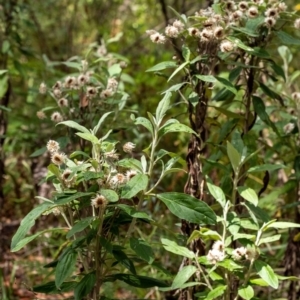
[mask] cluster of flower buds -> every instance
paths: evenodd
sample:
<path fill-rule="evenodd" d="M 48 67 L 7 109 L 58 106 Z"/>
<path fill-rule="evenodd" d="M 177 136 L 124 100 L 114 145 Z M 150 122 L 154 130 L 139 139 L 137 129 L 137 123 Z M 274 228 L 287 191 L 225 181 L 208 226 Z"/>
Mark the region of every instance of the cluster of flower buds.
<path fill-rule="evenodd" d="M 207 259 L 210 263 L 215 264 L 220 261 L 223 261 L 225 257 L 225 252 L 224 245 L 222 241 L 216 241 L 213 245 L 212 249 L 210 250 L 209 251 L 207 255 Z"/>
<path fill-rule="evenodd" d="M 264 0 L 254 0 L 253 2 L 245 1 L 234 1 L 228 0 L 220 2 L 221 13 L 215 13 L 211 7 L 196 12 L 192 19 L 196 19 L 197 23 L 193 26 L 189 26 L 180 20 L 176 20 L 165 28 L 165 34 L 161 34 L 155 30 L 150 30 L 146 31 L 152 42 L 162 44 L 166 42 L 168 38 L 176 38 L 180 37 L 184 40 L 187 36 L 191 36 L 199 40 L 203 43 L 215 42 L 219 43 L 219 48 L 221 52 L 232 52 L 235 48 L 235 44 L 225 38 L 234 31 L 234 27 L 244 27 L 248 19 L 253 19 L 263 15 L 265 21 L 261 24 L 269 29 L 274 27 L 281 13 L 285 12 L 288 6 L 283 2 L 277 1 L 275 2 L 270 0 L 267 4 Z M 300 19 L 297 19 L 294 24 L 295 28 L 300 28 Z"/>

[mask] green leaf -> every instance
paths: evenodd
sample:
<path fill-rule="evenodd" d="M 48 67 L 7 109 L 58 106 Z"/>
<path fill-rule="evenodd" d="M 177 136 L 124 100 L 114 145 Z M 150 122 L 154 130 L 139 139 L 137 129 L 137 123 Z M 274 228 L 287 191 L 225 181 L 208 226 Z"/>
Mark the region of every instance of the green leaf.
<path fill-rule="evenodd" d="M 83 139 L 89 141 L 94 144 L 97 144 L 99 141 L 97 137 L 91 133 L 83 133 L 77 132 L 76 135 L 77 135 Z"/>
<path fill-rule="evenodd" d="M 233 84 L 229 81 L 226 79 L 222 77 L 215 76 L 215 77 L 220 84 L 221 82 L 221 86 L 222 85 L 231 92 L 235 94 L 237 93 L 237 91 Z"/>
<path fill-rule="evenodd" d="M 255 166 L 250 168 L 247 172 L 250 173 L 259 172 L 272 171 L 285 168 L 287 167 L 281 164 L 262 164 L 264 165 Z"/>
<path fill-rule="evenodd" d="M 213 83 L 217 82 L 217 79 L 212 75 L 196 75 L 194 76 L 201 80 L 205 82 L 209 82 Z"/>
<path fill-rule="evenodd" d="M 168 82 L 179 72 L 189 64 L 189 61 L 185 61 L 187 62 L 182 63 L 171 75 L 168 80 Z"/>
<path fill-rule="evenodd" d="M 114 190 L 106 189 L 101 189 L 100 192 L 109 202 L 117 202 L 119 200 L 119 196 L 118 195 Z"/>
<path fill-rule="evenodd" d="M 140 288 L 149 288 L 157 286 L 158 287 L 165 287 L 169 286 L 164 282 L 150 277 L 130 274 L 124 274 L 118 273 L 120 274 L 116 274 L 104 277 L 104 282 L 113 282 L 117 280 L 123 281 L 129 285 L 132 286 Z"/>
<path fill-rule="evenodd" d="M 191 251 L 187 248 L 179 245 L 173 241 L 163 238 L 161 238 L 161 241 L 164 248 L 168 251 L 172 253 L 186 257 L 191 259 L 195 258 L 195 253 Z"/>
<path fill-rule="evenodd" d="M 68 233 L 67 232 L 66 238 L 70 238 L 71 237 L 78 232 L 80 232 L 90 225 L 94 218 L 92 217 L 87 217 L 77 222 Z"/>
<path fill-rule="evenodd" d="M 45 147 L 43 147 L 33 152 L 30 156 L 31 157 L 37 157 L 43 154 L 47 151 L 47 148 Z"/>
<path fill-rule="evenodd" d="M 200 200 L 186 194 L 182 193 L 171 192 L 167 193 L 158 194 L 157 196 L 160 200 L 164 202 L 170 211 L 180 219 L 184 219 L 190 222 L 203 225 L 208 224 L 216 224 L 216 216 L 212 209 L 204 202 Z"/>
<path fill-rule="evenodd" d="M 132 169 L 137 171 L 141 173 L 143 172 L 143 169 L 140 161 L 137 160 L 132 158 L 123 159 L 118 162 L 118 166 L 119 166 Z"/>
<path fill-rule="evenodd" d="M 169 92 L 167 92 L 163 98 L 159 103 L 157 107 L 155 116 L 157 121 L 158 127 L 161 122 L 166 112 L 170 107 L 170 99 L 172 94 Z"/>
<path fill-rule="evenodd" d="M 220 187 L 214 185 L 207 181 L 207 186 L 211 195 L 213 196 L 215 200 L 217 200 L 220 205 L 224 208 L 226 204 L 226 198 L 224 193 Z"/>
<path fill-rule="evenodd" d="M 126 268 L 133 274 L 136 275 L 136 271 L 133 263 L 131 259 L 128 258 L 128 257 L 122 250 L 118 249 L 114 249 L 112 253 L 116 260 L 120 263 Z"/>
<path fill-rule="evenodd" d="M 272 287 L 275 289 L 279 288 L 278 287 L 278 278 L 271 267 L 263 261 L 257 260 L 255 261 L 254 262 L 254 266 L 259 276 L 265 281 Z"/>
<path fill-rule="evenodd" d="M 63 283 L 59 289 L 57 289 L 54 281 L 52 281 L 41 285 L 35 286 L 33 288 L 33 292 L 49 294 L 61 294 L 61 293 L 73 291 L 75 287 L 77 284 L 78 283 L 74 281 L 68 282 Z"/>
<path fill-rule="evenodd" d="M 91 272 L 93 273 L 86 274 L 76 286 L 74 290 L 74 292 L 75 300 L 82 300 L 86 295 L 90 293 L 95 285 L 96 281 L 96 276 L 95 272 Z"/>
<path fill-rule="evenodd" d="M 261 98 L 260 98 L 256 96 L 252 96 L 254 109 L 257 114 L 263 122 L 264 122 L 268 125 L 279 135 L 279 133 L 276 127 L 270 119 L 268 114 L 266 112 L 265 106 Z"/>
<path fill-rule="evenodd" d="M 146 189 L 148 185 L 148 176 L 144 174 L 136 174 L 122 189 L 121 194 L 121 198 L 125 199 L 129 199 L 136 195 L 141 191 Z"/>
<path fill-rule="evenodd" d="M 296 38 L 295 38 L 292 36 L 283 31 L 279 30 L 279 31 L 274 32 L 284 45 L 294 45 L 299 46 L 300 44 L 300 39 Z"/>
<path fill-rule="evenodd" d="M 300 224 L 295 223 L 291 222 L 274 222 L 270 224 L 266 227 L 267 230 L 267 228 L 284 229 L 296 228 L 300 228 Z"/>
<path fill-rule="evenodd" d="M 249 280 L 251 284 L 253 284 L 266 287 L 266 286 L 270 286 L 269 285 L 267 282 L 260 278 L 254 278 L 256 279 L 251 279 Z"/>
<path fill-rule="evenodd" d="M 137 254 L 137 256 L 144 260 L 150 264 L 154 261 L 154 255 L 153 251 L 151 247 L 145 240 L 132 237 L 131 239 L 130 237 L 130 246 L 133 251 Z"/>
<path fill-rule="evenodd" d="M 236 263 L 234 260 L 230 259 L 225 259 L 225 260 L 218 262 L 218 266 L 222 266 L 224 268 L 232 272 L 238 270 L 238 269 L 242 269 L 243 267 Z"/>
<path fill-rule="evenodd" d="M 124 211 L 129 215 L 134 218 L 146 219 L 147 220 L 153 221 L 153 219 L 147 213 L 143 212 L 137 211 L 134 207 L 123 204 L 119 204 L 115 206 L 117 207 Z"/>
<path fill-rule="evenodd" d="M 252 48 L 246 45 L 239 39 L 235 37 L 234 37 L 229 36 L 225 38 L 230 41 L 236 45 L 238 47 L 242 49 L 250 52 L 255 51 Z"/>
<path fill-rule="evenodd" d="M 273 235 L 268 237 L 262 238 L 260 240 L 258 246 L 264 243 L 269 243 L 280 240 L 281 236 L 281 234 L 276 234 L 278 235 Z"/>
<path fill-rule="evenodd" d="M 254 291 L 252 287 L 253 286 L 248 285 L 247 287 L 240 287 L 238 290 L 238 295 L 244 299 L 247 300 L 251 300 L 254 295 Z"/>
<path fill-rule="evenodd" d="M 205 299 L 206 300 L 212 300 L 217 298 L 222 295 L 224 295 L 224 293 L 227 287 L 224 285 L 220 285 L 218 286 L 209 292 Z"/>
<path fill-rule="evenodd" d="M 267 95 L 272 99 L 276 99 L 279 100 L 280 103 L 283 103 L 283 100 L 281 96 L 273 90 L 272 90 L 266 85 L 261 82 L 259 82 L 259 85 L 263 92 Z"/>
<path fill-rule="evenodd" d="M 90 133 L 88 129 L 73 121 L 69 120 L 68 121 L 64 121 L 57 124 L 58 125 L 65 125 L 71 128 L 77 129 L 79 131 L 83 133 L 88 133 L 88 134 Z"/>
<path fill-rule="evenodd" d="M 42 214 L 50 208 L 54 207 L 55 206 L 53 203 L 49 202 L 45 202 L 34 208 L 31 212 L 29 212 L 21 222 L 19 227 L 12 239 L 11 246 L 11 251 L 14 252 L 16 247 L 21 240 L 25 237 L 27 233 L 30 229 L 35 223 L 35 220 Z"/>
<path fill-rule="evenodd" d="M 167 62 L 162 62 L 146 70 L 146 72 L 150 72 L 159 71 L 169 68 L 173 68 L 177 67 L 177 63 L 174 61 L 165 61 Z"/>
<path fill-rule="evenodd" d="M 235 31 L 242 32 L 240 33 L 244 33 L 248 36 L 257 37 L 259 36 L 259 34 L 252 30 L 245 27 L 240 27 L 232 26 L 228 26 L 231 28 Z"/>
<path fill-rule="evenodd" d="M 183 86 L 189 84 L 186 82 L 181 82 L 183 83 L 176 84 L 170 87 L 170 88 L 160 94 L 164 94 L 168 92 L 173 92 L 177 91 L 183 87 Z"/>
<path fill-rule="evenodd" d="M 187 282 L 192 275 L 197 271 L 197 269 L 196 267 L 192 265 L 187 265 L 189 266 L 184 266 L 177 274 L 173 281 L 172 286 L 173 289 L 178 289 L 182 288 L 182 285 Z"/>
<path fill-rule="evenodd" d="M 99 120 L 97 124 L 94 128 L 93 131 L 94 135 L 96 135 L 100 127 L 109 114 L 113 113 L 111 112 L 107 112 L 103 114 Z"/>
<path fill-rule="evenodd" d="M 150 131 L 150 132 L 153 136 L 154 131 L 153 130 L 153 126 L 151 122 L 147 119 L 143 117 L 140 117 L 136 118 L 134 123 L 136 124 L 134 125 L 141 125 L 143 126 Z"/>
<path fill-rule="evenodd" d="M 77 252 L 73 251 L 67 251 L 59 260 L 55 270 L 55 283 L 57 288 L 59 288 L 66 279 L 71 276 L 75 268 L 77 256 Z"/>
<path fill-rule="evenodd" d="M 182 48 L 182 54 L 185 60 L 186 61 L 190 61 L 190 57 L 191 53 L 190 49 L 185 45 L 183 45 Z"/>
<path fill-rule="evenodd" d="M 61 174 L 60 170 L 59 169 L 56 165 L 52 164 L 50 164 L 47 168 L 48 170 L 58 178 L 60 178 Z"/>
<path fill-rule="evenodd" d="M 225 109 L 221 107 L 212 106 L 214 109 L 222 113 L 228 117 L 233 119 L 233 118 L 238 119 L 242 119 L 245 117 L 241 115 L 233 112 L 229 110 Z"/>
<path fill-rule="evenodd" d="M 196 134 L 196 132 L 188 126 L 185 125 L 180 123 L 173 123 L 162 127 L 159 131 L 162 135 L 162 136 L 166 134 L 166 133 L 177 132 L 183 132 L 187 133 Z"/>
<path fill-rule="evenodd" d="M 35 234 L 25 238 L 19 241 L 15 247 L 10 251 L 14 252 L 18 251 L 24 247 L 27 244 L 39 236 L 47 232 L 58 231 L 65 230 L 62 228 L 50 228 L 52 229 L 48 229 L 41 231 L 40 231 Z"/>
<path fill-rule="evenodd" d="M 241 155 L 239 153 L 228 140 L 227 143 L 227 153 L 234 171 L 235 172 L 237 171 L 240 165 L 241 161 Z"/>
<path fill-rule="evenodd" d="M 243 198 L 251 203 L 255 206 L 259 205 L 258 204 L 258 197 L 256 193 L 252 188 L 241 186 L 242 187 L 238 187 L 237 189 L 239 193 Z"/>
<path fill-rule="evenodd" d="M 295 176 L 298 182 L 300 181 L 300 156 L 298 155 L 296 155 L 295 158 L 294 162 L 293 167 L 295 171 Z"/>
<path fill-rule="evenodd" d="M 58 198 L 55 202 L 56 206 L 59 205 L 63 205 L 68 203 L 72 201 L 83 197 L 87 197 L 95 194 L 91 192 L 78 192 L 73 195 L 66 197 L 65 196 L 67 195 L 63 194 L 62 193 L 62 197 Z"/>

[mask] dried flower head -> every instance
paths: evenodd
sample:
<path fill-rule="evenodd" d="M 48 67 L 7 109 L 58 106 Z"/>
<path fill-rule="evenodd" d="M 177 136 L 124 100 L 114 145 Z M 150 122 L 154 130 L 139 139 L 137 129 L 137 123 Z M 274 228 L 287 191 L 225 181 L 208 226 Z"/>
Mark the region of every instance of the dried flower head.
<path fill-rule="evenodd" d="M 51 116 L 51 120 L 57 123 L 63 121 L 63 119 L 62 115 L 58 112 L 54 112 Z"/>
<path fill-rule="evenodd" d="M 173 25 L 179 32 L 180 34 L 184 29 L 185 27 L 183 23 L 179 20 L 175 20 L 173 23 Z"/>
<path fill-rule="evenodd" d="M 119 83 L 118 82 L 114 77 L 110 78 L 109 77 L 107 84 L 107 89 L 110 89 L 115 91 L 117 88 Z"/>
<path fill-rule="evenodd" d="M 247 260 L 251 260 L 256 258 L 258 254 L 255 249 L 251 248 L 248 248 L 246 251 L 245 256 Z"/>
<path fill-rule="evenodd" d="M 81 86 L 82 86 L 88 83 L 89 79 L 89 76 L 86 74 L 82 74 L 78 76 L 77 81 L 80 87 Z"/>
<path fill-rule="evenodd" d="M 164 44 L 166 40 L 165 36 L 157 32 L 151 35 L 150 36 L 151 41 L 155 43 L 162 44 Z"/>
<path fill-rule="evenodd" d="M 51 214 L 52 212 L 55 216 L 59 216 L 61 213 L 61 211 L 59 207 L 55 207 L 51 209 Z"/>
<path fill-rule="evenodd" d="M 114 93 L 111 89 L 107 89 L 103 90 L 100 94 L 100 98 L 102 99 L 106 99 L 112 96 Z"/>
<path fill-rule="evenodd" d="M 211 29 L 207 28 L 204 28 L 201 32 L 201 41 L 206 42 L 207 42 L 211 41 L 214 35 L 214 33 Z"/>
<path fill-rule="evenodd" d="M 230 20 L 235 22 L 240 20 L 243 16 L 243 12 L 241 10 L 237 10 L 231 14 L 230 19 Z"/>
<path fill-rule="evenodd" d="M 87 88 L 87 97 L 90 98 L 90 99 L 95 97 L 97 93 L 97 88 L 90 86 L 88 87 Z"/>
<path fill-rule="evenodd" d="M 209 251 L 207 255 L 207 258 L 209 262 L 215 264 L 220 261 L 223 261 L 225 257 L 225 253 L 224 251 L 220 251 L 216 249 L 213 249 Z"/>
<path fill-rule="evenodd" d="M 120 63 L 120 67 L 123 69 L 125 69 L 127 67 L 127 63 L 125 61 L 121 61 Z"/>
<path fill-rule="evenodd" d="M 293 131 L 295 127 L 295 123 L 290 123 L 286 124 L 283 128 L 283 130 L 285 134 L 289 134 Z"/>
<path fill-rule="evenodd" d="M 283 12 L 286 11 L 287 7 L 287 6 L 284 2 L 280 2 L 277 7 L 277 8 L 279 12 Z"/>
<path fill-rule="evenodd" d="M 276 19 L 272 17 L 266 17 L 264 21 L 266 26 L 269 28 L 273 27 L 276 23 Z"/>
<path fill-rule="evenodd" d="M 293 100 L 297 102 L 300 100 L 300 93 L 298 92 L 293 92 L 295 93 L 291 93 L 293 94 L 291 95 Z"/>
<path fill-rule="evenodd" d="M 234 48 L 235 48 L 233 43 L 229 41 L 225 40 L 221 42 L 220 47 L 221 52 L 230 52 L 234 50 Z"/>
<path fill-rule="evenodd" d="M 217 39 L 221 39 L 224 35 L 224 31 L 223 27 L 219 26 L 215 27 L 215 28 L 213 32 L 215 38 Z"/>
<path fill-rule="evenodd" d="M 135 147 L 136 145 L 130 142 L 128 142 L 124 144 L 123 147 L 123 151 L 127 153 L 132 153 L 132 151 Z"/>
<path fill-rule="evenodd" d="M 94 198 L 91 199 L 91 205 L 95 207 L 96 208 L 105 209 L 108 203 L 107 199 L 102 195 L 97 194 Z"/>
<path fill-rule="evenodd" d="M 166 37 L 167 36 L 173 38 L 177 38 L 179 34 L 179 31 L 177 27 L 170 25 L 168 25 L 165 30 Z"/>
<path fill-rule="evenodd" d="M 52 153 L 51 157 L 51 161 L 56 165 L 60 166 L 60 165 L 64 164 L 64 163 L 66 159 L 66 155 L 63 153 L 56 152 Z"/>
<path fill-rule="evenodd" d="M 233 249 L 232 256 L 234 260 L 238 261 L 245 257 L 247 250 L 245 247 L 239 247 L 241 248 L 236 248 L 234 251 Z"/>
<path fill-rule="evenodd" d="M 86 72 L 88 68 L 88 64 L 87 60 L 82 60 L 81 62 L 82 72 L 85 73 Z"/>
<path fill-rule="evenodd" d="M 42 82 L 39 87 L 39 93 L 42 94 L 46 94 L 47 90 L 47 87 L 45 83 L 43 82 Z"/>
<path fill-rule="evenodd" d="M 39 119 L 45 119 L 46 118 L 46 114 L 42 111 L 38 111 L 36 114 Z"/>
<path fill-rule="evenodd" d="M 53 93 L 54 95 L 57 99 L 61 97 L 62 93 L 60 89 L 57 88 L 53 90 Z"/>
<path fill-rule="evenodd" d="M 62 82 L 61 81 L 57 81 L 53 86 L 52 88 L 53 90 L 56 89 L 61 89 L 62 87 Z"/>
<path fill-rule="evenodd" d="M 64 170 L 64 171 L 62 175 L 62 179 L 65 181 L 69 181 L 73 178 L 70 178 L 70 176 L 72 173 L 73 172 L 69 169 L 68 169 Z"/>
<path fill-rule="evenodd" d="M 248 11 L 247 14 L 250 18 L 256 18 L 258 15 L 258 11 L 257 7 L 253 6 L 251 6 Z"/>
<path fill-rule="evenodd" d="M 57 152 L 60 148 L 59 143 L 53 140 L 50 140 L 48 141 L 46 146 L 48 151 L 52 153 Z"/>
<path fill-rule="evenodd" d="M 278 17 L 278 13 L 277 9 L 273 8 L 268 8 L 265 12 L 265 16 L 268 17 L 276 18 Z"/>
<path fill-rule="evenodd" d="M 188 27 L 188 32 L 190 36 L 200 37 L 200 32 L 197 28 L 191 27 L 189 29 Z"/>
<path fill-rule="evenodd" d="M 118 159 L 119 155 L 119 154 L 116 153 L 116 149 L 111 150 L 113 151 L 107 152 L 104 154 L 106 158 L 117 159 Z"/>
<path fill-rule="evenodd" d="M 57 101 L 57 102 L 60 107 L 68 107 L 68 100 L 66 98 L 62 98 Z"/>
<path fill-rule="evenodd" d="M 126 180 L 128 181 L 132 178 L 137 175 L 137 172 L 134 170 L 128 170 L 125 175 L 126 176 Z"/>
<path fill-rule="evenodd" d="M 236 6 L 234 1 L 227 1 L 225 4 L 225 9 L 229 11 L 233 11 L 236 10 Z"/>
<path fill-rule="evenodd" d="M 244 12 L 248 9 L 248 3 L 245 1 L 243 1 L 239 3 L 239 9 Z"/>
<path fill-rule="evenodd" d="M 215 26 L 216 22 L 215 18 L 211 18 L 213 17 L 209 18 L 203 22 L 203 26 L 206 28 L 212 29 L 213 26 Z"/>
<path fill-rule="evenodd" d="M 258 5 L 260 5 L 264 3 L 264 0 L 254 0 L 252 1 Z"/>
<path fill-rule="evenodd" d="M 215 250 L 222 251 L 220 252 L 224 251 L 224 243 L 221 241 L 216 241 L 213 245 L 212 249 Z"/>
<path fill-rule="evenodd" d="M 107 50 L 105 45 L 100 45 L 97 49 L 97 55 L 100 56 L 105 56 L 107 54 Z"/>
<path fill-rule="evenodd" d="M 64 82 L 64 87 L 67 88 L 73 88 L 73 86 L 77 83 L 77 79 L 73 76 L 70 76 L 66 77 L 66 78 Z"/>
<path fill-rule="evenodd" d="M 296 19 L 294 22 L 294 26 L 296 29 L 300 29 L 300 18 Z"/>

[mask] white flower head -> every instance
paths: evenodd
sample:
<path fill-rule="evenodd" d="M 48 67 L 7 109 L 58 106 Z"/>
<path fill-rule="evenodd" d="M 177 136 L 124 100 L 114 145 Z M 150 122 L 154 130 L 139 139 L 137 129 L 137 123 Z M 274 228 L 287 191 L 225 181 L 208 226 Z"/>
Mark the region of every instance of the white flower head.
<path fill-rule="evenodd" d="M 177 27 L 170 25 L 168 25 L 165 30 L 166 37 L 167 36 L 173 38 L 177 38 L 179 34 L 179 31 Z"/>
<path fill-rule="evenodd" d="M 199 37 L 200 37 L 200 33 L 199 29 L 198 29 L 194 27 L 190 27 L 189 29 L 188 27 L 188 32 L 190 36 Z"/>
<path fill-rule="evenodd" d="M 241 247 L 234 249 L 232 253 L 232 256 L 234 260 L 238 261 L 244 258 L 246 254 L 247 250 L 245 247 Z"/>
<path fill-rule="evenodd" d="M 257 7 L 256 6 L 252 6 L 248 9 L 247 14 L 249 18 L 255 18 L 257 17 L 259 12 L 258 11 Z"/>
<path fill-rule="evenodd" d="M 286 124 L 283 128 L 283 130 L 285 134 L 289 134 L 293 131 L 295 127 L 295 123 L 290 123 Z"/>
<path fill-rule="evenodd" d="M 294 26 L 296 29 L 300 29 L 300 18 L 297 18 L 294 22 Z"/>
<path fill-rule="evenodd" d="M 48 151 L 51 153 L 57 152 L 60 148 L 59 143 L 53 140 L 50 140 L 48 141 L 46 146 Z"/>
<path fill-rule="evenodd" d="M 131 142 L 128 142 L 124 144 L 123 147 L 123 151 L 127 153 L 132 153 L 132 151 L 135 147 L 136 145 Z"/>
<path fill-rule="evenodd" d="M 182 32 L 184 30 L 185 26 L 180 20 L 176 20 L 173 22 L 173 26 L 178 29 L 179 32 Z"/>
<path fill-rule="evenodd" d="M 158 44 L 164 44 L 166 41 L 166 37 L 163 35 L 157 32 L 151 35 L 150 36 L 151 41 Z"/>
<path fill-rule="evenodd" d="M 233 43 L 229 41 L 225 40 L 221 42 L 220 47 L 221 52 L 229 52 L 233 51 L 235 47 Z"/>
<path fill-rule="evenodd" d="M 47 87 L 45 83 L 43 82 L 42 82 L 39 87 L 39 93 L 42 94 L 46 94 L 47 90 Z"/>
<path fill-rule="evenodd" d="M 224 251 L 220 251 L 216 249 L 212 249 L 211 251 L 210 249 L 207 255 L 207 258 L 209 262 L 215 264 L 220 261 L 223 261 L 225 257 L 225 253 Z"/>

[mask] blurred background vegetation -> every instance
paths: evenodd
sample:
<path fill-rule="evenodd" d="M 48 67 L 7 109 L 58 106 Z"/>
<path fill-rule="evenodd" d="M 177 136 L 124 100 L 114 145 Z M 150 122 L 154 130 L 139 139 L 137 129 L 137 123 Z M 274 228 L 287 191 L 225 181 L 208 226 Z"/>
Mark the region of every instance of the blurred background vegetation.
<path fill-rule="evenodd" d="M 42 156 L 31 157 L 32 153 L 44 146 L 50 138 L 55 138 L 55 131 L 50 123 L 43 124 L 36 116 L 36 112 L 49 104 L 47 99 L 38 93 L 40 83 L 44 81 L 52 85 L 58 80 L 70 73 L 70 69 L 65 65 L 59 63 L 77 56 L 85 57 L 90 48 L 112 38 L 116 38 L 117 42 L 108 44 L 108 50 L 128 58 L 126 90 L 130 97 L 125 108 L 144 117 L 147 111 L 153 111 L 161 97 L 160 93 L 167 88 L 166 78 L 144 72 L 149 68 L 162 61 L 172 60 L 174 50 L 171 44 L 158 47 L 149 40 L 144 31 L 150 29 L 162 30 L 174 16 L 168 5 L 182 13 L 192 13 L 208 5 L 210 1 L 160 0 L 46 0 L 41 1 L 31 0 L 0 0 L 0 215 L 0 291 L 9 299 L 33 299 L 33 294 L 27 291 L 38 282 L 35 269 L 44 265 L 43 257 L 55 254 L 50 247 L 47 253 L 43 249 L 51 243 L 42 240 L 43 245 L 28 246 L 27 250 L 13 255 L 9 251 L 10 240 L 21 220 L 38 201 L 34 198 L 38 193 L 41 167 L 46 165 L 50 158 Z M 172 134 L 161 147 L 185 156 L 189 136 Z M 185 175 L 180 173 L 169 178 L 164 187 L 166 191 L 182 191 L 186 180 Z M 129 132 L 125 130 L 119 133 L 122 139 L 132 141 L 138 145 L 139 150 L 143 150 L 143 135 L 135 129 Z M 296 70 L 299 53 L 294 53 L 294 64 L 292 68 Z M 293 1 L 285 1 L 291 10 L 297 3 Z M 181 118 L 180 111 L 173 110 L 174 116 Z M 126 293 L 117 295 L 118 299 L 126 298 Z M 56 246 L 53 241 L 51 248 L 59 247 L 59 240 Z M 166 268 L 173 262 L 165 260 Z M 166 219 L 173 227 L 174 220 Z M 53 224 L 58 221 L 53 218 Z M 44 226 L 38 222 L 37 226 Z"/>

